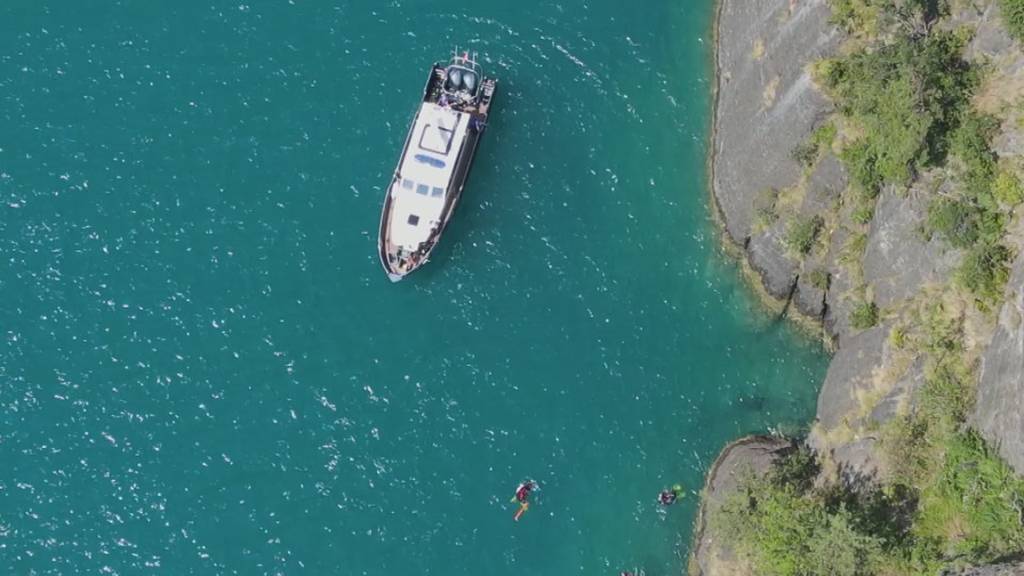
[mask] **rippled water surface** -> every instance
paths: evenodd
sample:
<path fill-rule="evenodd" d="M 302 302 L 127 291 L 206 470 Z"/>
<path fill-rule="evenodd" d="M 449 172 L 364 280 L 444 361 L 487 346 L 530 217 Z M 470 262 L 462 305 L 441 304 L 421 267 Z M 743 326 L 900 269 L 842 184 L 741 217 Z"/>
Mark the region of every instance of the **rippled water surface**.
<path fill-rule="evenodd" d="M 825 360 L 819 349 L 783 324 L 765 319 L 720 254 L 707 203 L 705 158 L 711 90 L 711 0 L 432 3 L 423 1 L 39 2 L 15 0 L 0 6 L 0 564 L 19 574 L 131 574 L 600 575 L 640 566 L 651 576 L 681 572 L 695 509 L 694 494 L 665 512 L 653 505 L 657 490 L 677 481 L 694 490 L 723 442 L 742 433 L 807 422 Z M 500 82 L 495 112 L 456 219 L 430 265 L 399 285 L 389 284 L 374 255 L 381 200 L 430 64 L 457 44 L 475 51 Z M 542 483 L 533 507 L 516 525 L 510 492 L 527 475 Z"/>

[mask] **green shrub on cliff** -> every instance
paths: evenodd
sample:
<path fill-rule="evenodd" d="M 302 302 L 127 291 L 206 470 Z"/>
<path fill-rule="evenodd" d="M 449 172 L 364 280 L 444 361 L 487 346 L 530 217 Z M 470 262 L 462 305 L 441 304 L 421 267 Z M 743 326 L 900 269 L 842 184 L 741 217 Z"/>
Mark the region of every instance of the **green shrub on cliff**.
<path fill-rule="evenodd" d="M 779 479 L 775 474 L 763 478 L 748 477 L 743 483 L 741 491 L 725 502 L 715 519 L 718 529 L 753 563 L 757 574 L 768 576 L 798 576 L 816 574 L 827 574 L 839 576 L 867 576 L 875 573 L 883 564 L 882 541 L 864 529 L 864 523 L 842 504 L 830 510 L 826 499 L 810 491 L 810 484 L 803 489 Z"/>
<path fill-rule="evenodd" d="M 877 32 L 880 11 L 878 6 L 879 2 L 870 0 L 831 0 L 832 16 L 832 22 L 841 27 L 850 33 L 861 33 L 871 35 Z"/>
<path fill-rule="evenodd" d="M 830 0 L 833 14 L 832 22 L 842 27 L 850 34 L 869 37 L 874 37 L 893 28 L 899 28 L 911 32 L 919 32 L 926 29 L 938 18 L 948 13 L 948 3 L 944 0 Z"/>
<path fill-rule="evenodd" d="M 1015 205 L 1020 194 L 1019 185 L 1011 174 L 999 171 L 997 154 L 991 149 L 990 143 L 998 128 L 998 122 L 994 117 L 971 112 L 963 115 L 958 127 L 952 135 L 950 148 L 961 183 L 952 191 L 934 198 L 928 209 L 928 227 L 940 234 L 953 246 L 967 250 L 956 275 L 961 285 L 975 295 L 984 307 L 1000 299 L 1003 287 L 1009 276 L 1010 251 L 1002 244 L 1008 217 L 1001 205 Z"/>
<path fill-rule="evenodd" d="M 806 141 L 796 146 L 792 152 L 792 157 L 799 163 L 806 168 L 812 167 L 818 159 L 822 153 L 830 148 L 837 134 L 837 128 L 833 123 L 829 122 L 820 126 L 814 130 Z"/>
<path fill-rule="evenodd" d="M 997 201 L 1009 207 L 1014 207 L 1024 201 L 1024 190 L 1019 179 L 1013 173 L 1003 170 L 997 176 L 993 184 L 993 193 Z"/>
<path fill-rule="evenodd" d="M 1001 244 L 982 243 L 971 248 L 965 255 L 957 272 L 957 280 L 966 288 L 986 304 L 995 303 L 1001 299 L 1004 286 L 1009 278 L 1009 266 L 1011 255 L 1010 250 Z"/>
<path fill-rule="evenodd" d="M 998 157 L 989 144 L 999 129 L 999 121 L 991 115 L 977 113 L 972 111 L 963 115 L 957 129 L 952 133 L 950 151 L 958 161 L 967 198 L 984 208 L 994 208 L 991 186 L 996 176 Z"/>
<path fill-rule="evenodd" d="M 849 145 L 840 156 L 850 173 L 852 180 L 856 185 L 864 199 L 875 199 L 878 195 L 884 180 L 877 167 L 877 160 L 868 141 L 862 140 Z"/>
<path fill-rule="evenodd" d="M 1024 479 L 1016 475 L 976 433 L 963 429 L 964 405 L 945 396 L 949 390 L 940 385 L 925 393 L 925 402 L 911 415 L 899 421 L 906 431 L 903 458 L 917 465 L 909 475 L 900 467 L 893 468 L 894 482 L 883 486 L 867 483 L 819 485 L 815 480 L 820 469 L 813 453 L 804 447 L 779 458 L 763 476 L 749 474 L 741 479 L 738 490 L 725 500 L 718 512 L 708 519 L 723 538 L 753 565 L 754 573 L 767 576 L 826 575 L 855 576 L 876 574 L 899 575 L 937 574 L 943 569 L 962 564 L 983 564 L 1024 549 Z M 930 307 L 922 321 L 929 324 L 921 344 L 928 350 L 948 349 L 943 361 L 953 368 L 959 361 L 959 321 L 952 319 L 941 306 Z M 883 440 L 890 449 L 891 433 Z"/>
<path fill-rule="evenodd" d="M 1004 555 L 1024 550 L 1024 479 L 1016 476 L 983 439 L 965 426 L 973 407 L 974 368 L 965 355 L 963 315 L 960 308 L 930 301 L 913 313 L 912 325 L 914 332 L 907 342 L 925 361 L 925 383 L 915 395 L 916 401 L 911 411 L 890 423 L 880 437 L 894 486 L 903 486 L 917 495 L 908 536 L 895 552 L 900 561 L 897 573 L 934 574 L 952 562 L 983 564 Z"/>
<path fill-rule="evenodd" d="M 784 241 L 787 247 L 794 252 L 801 255 L 807 255 L 811 250 L 824 224 L 823 218 L 818 215 L 810 217 L 799 217 L 790 222 L 787 231 Z"/>
<path fill-rule="evenodd" d="M 919 504 L 919 512 L 914 525 L 914 533 L 922 539 L 947 539 L 946 555 L 966 556 L 973 562 L 988 562 L 1006 554 L 1024 549 L 1024 527 L 1021 516 L 1024 505 L 1024 480 L 1015 474 L 975 432 L 956 433 L 947 444 L 943 461 L 934 481 L 922 491 Z"/>
<path fill-rule="evenodd" d="M 930 230 L 938 233 L 955 247 L 962 248 L 969 246 L 978 240 L 980 225 L 978 221 L 980 214 L 965 203 L 946 197 L 940 197 L 933 200 L 928 208 L 927 225 Z"/>
<path fill-rule="evenodd" d="M 879 311 L 877 306 L 874 302 L 866 301 L 862 301 L 855 305 L 850 314 L 851 325 L 856 329 L 862 330 L 870 328 L 874 326 L 878 323 L 879 315 Z"/>
<path fill-rule="evenodd" d="M 1024 0 L 1000 0 L 1000 7 L 1003 20 L 1011 35 L 1019 41 L 1024 41 Z"/>
<path fill-rule="evenodd" d="M 933 31 L 924 35 L 899 33 L 892 42 L 856 52 L 842 58 L 831 60 L 819 67 L 823 82 L 835 97 L 839 110 L 863 130 L 864 135 L 847 148 L 844 156 L 855 182 L 867 196 L 873 197 L 884 182 L 907 185 L 922 167 L 938 164 L 945 158 L 950 133 L 956 127 L 977 82 L 977 72 L 960 56 L 965 40 L 953 32 Z"/>

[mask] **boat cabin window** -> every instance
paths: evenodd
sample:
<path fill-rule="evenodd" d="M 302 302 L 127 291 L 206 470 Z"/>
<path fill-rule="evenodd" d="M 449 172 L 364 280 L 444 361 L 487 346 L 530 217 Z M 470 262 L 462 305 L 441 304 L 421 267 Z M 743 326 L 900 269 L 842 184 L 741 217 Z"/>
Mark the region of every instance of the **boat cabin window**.
<path fill-rule="evenodd" d="M 439 126 L 427 124 L 424 128 L 420 138 L 419 147 L 424 150 L 446 156 L 449 152 L 454 133 L 454 130 Z"/>
<path fill-rule="evenodd" d="M 403 179 L 402 182 L 402 187 L 405 189 L 409 189 L 409 190 L 413 189 L 414 183 L 409 179 Z"/>
<path fill-rule="evenodd" d="M 428 195 L 430 187 L 424 184 L 418 184 L 417 187 L 417 193 L 425 196 Z"/>
<path fill-rule="evenodd" d="M 433 187 L 431 196 L 436 198 L 437 197 L 441 197 L 443 194 L 443 189 L 439 187 Z"/>
<path fill-rule="evenodd" d="M 410 214 L 407 221 L 409 225 L 413 226 L 417 226 L 419 221 L 419 216 L 414 214 Z"/>

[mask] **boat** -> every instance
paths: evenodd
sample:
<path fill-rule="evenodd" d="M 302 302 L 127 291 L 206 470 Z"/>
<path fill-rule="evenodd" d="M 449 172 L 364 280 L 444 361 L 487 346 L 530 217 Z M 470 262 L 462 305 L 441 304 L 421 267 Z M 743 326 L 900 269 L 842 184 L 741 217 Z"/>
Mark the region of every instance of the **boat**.
<path fill-rule="evenodd" d="M 411 125 L 393 177 L 388 186 L 381 217 L 378 246 L 380 260 L 391 281 L 396 282 L 426 263 L 450 221 L 460 200 L 469 171 L 487 123 L 497 83 L 495 79 L 485 77 L 475 55 L 456 51 L 446 66 L 439 62 L 433 65 L 424 89 L 422 100 Z"/>

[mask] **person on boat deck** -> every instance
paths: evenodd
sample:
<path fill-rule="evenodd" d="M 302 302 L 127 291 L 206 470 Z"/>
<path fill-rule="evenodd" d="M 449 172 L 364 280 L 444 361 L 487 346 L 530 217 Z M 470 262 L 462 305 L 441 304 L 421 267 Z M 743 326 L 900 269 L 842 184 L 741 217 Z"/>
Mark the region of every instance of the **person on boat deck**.
<path fill-rule="evenodd" d="M 447 108 L 449 104 L 447 94 L 442 93 L 439 98 L 438 105 L 443 108 Z"/>
<path fill-rule="evenodd" d="M 515 498 L 518 502 L 522 503 L 526 503 L 529 497 L 531 491 L 534 487 L 535 483 L 531 480 L 521 483 L 517 489 L 515 494 Z"/>
<path fill-rule="evenodd" d="M 670 490 L 668 489 L 662 490 L 659 496 L 659 501 L 663 506 L 668 506 L 674 503 L 682 495 L 683 491 L 682 486 L 676 483 Z"/>

